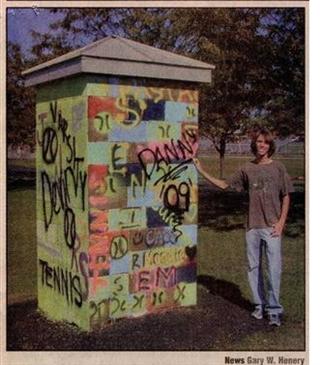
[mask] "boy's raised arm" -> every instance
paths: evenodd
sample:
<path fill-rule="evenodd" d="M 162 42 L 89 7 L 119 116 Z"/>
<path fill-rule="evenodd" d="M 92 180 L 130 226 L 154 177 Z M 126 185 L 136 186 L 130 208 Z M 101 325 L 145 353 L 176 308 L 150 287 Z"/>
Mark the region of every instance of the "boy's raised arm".
<path fill-rule="evenodd" d="M 229 186 L 224 180 L 218 179 L 214 177 L 209 174 L 203 169 L 201 164 L 199 160 L 197 158 L 193 158 L 193 162 L 199 173 L 207 180 L 214 185 L 224 190 L 225 189 Z"/>

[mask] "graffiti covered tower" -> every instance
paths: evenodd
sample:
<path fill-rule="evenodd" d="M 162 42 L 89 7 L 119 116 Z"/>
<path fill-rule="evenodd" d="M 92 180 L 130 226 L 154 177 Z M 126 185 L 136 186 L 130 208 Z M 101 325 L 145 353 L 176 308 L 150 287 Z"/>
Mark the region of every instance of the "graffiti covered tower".
<path fill-rule="evenodd" d="M 213 66 L 121 38 L 107 38 L 26 71 L 27 85 L 37 85 L 36 124 L 37 152 L 37 225 L 38 306 L 49 318 L 71 322 L 86 330 L 98 328 L 115 318 L 137 316 L 165 309 L 196 304 L 197 185 L 197 174 L 191 159 L 196 154 L 198 143 L 198 99 L 197 82 L 210 82 Z"/>

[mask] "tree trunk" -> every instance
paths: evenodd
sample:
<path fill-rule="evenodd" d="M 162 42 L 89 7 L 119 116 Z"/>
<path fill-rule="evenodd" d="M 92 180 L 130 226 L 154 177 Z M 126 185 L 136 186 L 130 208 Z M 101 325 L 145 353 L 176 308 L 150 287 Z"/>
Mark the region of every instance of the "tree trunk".
<path fill-rule="evenodd" d="M 220 174 L 220 179 L 223 179 L 224 177 L 224 161 L 226 146 L 226 139 L 222 137 L 220 141 L 219 156 Z"/>
<path fill-rule="evenodd" d="M 222 179 L 224 178 L 224 154 L 220 154 L 219 158 L 219 162 L 220 174 L 219 178 Z"/>

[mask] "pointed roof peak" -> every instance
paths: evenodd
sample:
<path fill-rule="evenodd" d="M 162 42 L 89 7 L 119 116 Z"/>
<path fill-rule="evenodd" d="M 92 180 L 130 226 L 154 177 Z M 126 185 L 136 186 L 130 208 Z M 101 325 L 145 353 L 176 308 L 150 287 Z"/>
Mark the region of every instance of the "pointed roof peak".
<path fill-rule="evenodd" d="M 96 60 L 100 65 L 104 59 L 104 65 L 119 61 L 119 66 L 121 62 L 126 63 L 127 67 L 131 64 L 143 66 L 151 68 L 153 64 L 164 67 L 186 68 L 202 70 L 213 70 L 215 66 L 184 56 L 180 55 L 125 38 L 117 36 L 108 36 L 85 46 L 48 61 L 23 72 L 23 74 L 27 76 L 37 72 L 58 68 L 70 63 L 88 59 L 92 61 Z M 102 73 L 106 74 L 108 70 L 97 68 L 95 73 Z M 120 66 L 119 69 L 119 76 L 123 75 L 134 76 L 131 74 L 123 73 Z M 146 75 L 141 75 L 137 74 L 136 76 L 146 77 Z M 112 70 L 111 74 L 116 74 Z M 155 75 L 157 78 L 159 75 Z"/>

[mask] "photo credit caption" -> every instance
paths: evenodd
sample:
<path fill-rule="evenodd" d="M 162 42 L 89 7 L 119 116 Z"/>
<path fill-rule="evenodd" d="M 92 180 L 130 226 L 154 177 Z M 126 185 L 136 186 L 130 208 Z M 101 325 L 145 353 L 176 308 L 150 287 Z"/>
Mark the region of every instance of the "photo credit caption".
<path fill-rule="evenodd" d="M 238 364 L 265 365 L 269 364 L 270 365 L 306 365 L 305 358 L 301 357 L 275 356 L 268 356 L 262 357 L 253 356 L 237 357 L 225 356 L 224 363 L 227 364 Z"/>

